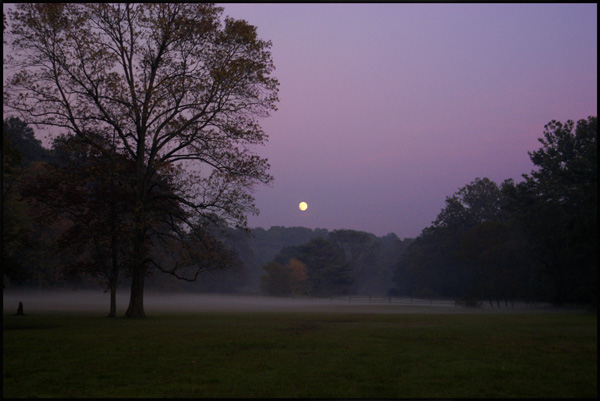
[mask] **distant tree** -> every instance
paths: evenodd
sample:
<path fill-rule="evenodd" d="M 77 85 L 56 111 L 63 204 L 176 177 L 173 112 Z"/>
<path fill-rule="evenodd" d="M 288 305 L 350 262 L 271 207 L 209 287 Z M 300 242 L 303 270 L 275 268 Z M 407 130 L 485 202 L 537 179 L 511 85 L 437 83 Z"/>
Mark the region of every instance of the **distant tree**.
<path fill-rule="evenodd" d="M 374 258 L 374 254 L 378 245 L 375 235 L 361 231 L 349 230 L 335 230 L 328 234 L 327 239 L 338 246 L 344 253 L 347 260 L 351 260 L 358 265 L 362 265 L 368 263 L 369 260 Z"/>
<path fill-rule="evenodd" d="M 321 233 L 306 227 L 291 227 L 273 226 L 267 230 L 260 228 L 253 229 L 251 233 L 251 240 L 254 247 L 259 258 L 259 262 L 265 263 L 273 259 L 282 248 L 290 246 L 297 246 L 308 242 L 312 239 L 323 235 Z"/>
<path fill-rule="evenodd" d="M 248 266 L 250 271 L 249 273 L 248 288 L 251 290 L 258 290 L 260 283 L 260 277 L 262 273 L 262 266 L 269 261 L 272 261 L 284 248 L 297 246 L 306 243 L 312 239 L 318 237 L 326 237 L 328 232 L 326 229 L 312 229 L 304 227 L 290 227 L 274 226 L 266 230 L 262 228 L 255 228 L 250 232 L 249 245 L 252 248 L 254 256 L 252 264 Z M 288 262 L 289 258 L 284 261 L 281 261 L 284 265 Z"/>
<path fill-rule="evenodd" d="M 200 283 L 194 283 L 195 288 L 200 288 L 205 291 L 224 293 L 232 293 L 249 292 L 248 283 L 255 256 L 254 251 L 250 245 L 250 235 L 248 231 L 240 228 L 230 228 L 221 235 L 218 238 L 231 253 L 231 261 L 227 267 L 223 269 L 213 271 L 206 280 L 199 279 Z"/>
<path fill-rule="evenodd" d="M 399 290 L 406 295 L 419 296 L 426 294 L 430 296 L 459 297 L 481 296 L 485 291 L 489 297 L 490 288 L 486 286 L 495 266 L 485 263 L 481 258 L 479 263 L 471 263 L 467 256 L 478 255 L 490 251 L 485 246 L 495 244 L 493 238 L 488 238 L 488 243 L 475 243 L 472 236 L 478 226 L 485 227 L 490 223 L 502 223 L 507 218 L 502 208 L 502 194 L 498 185 L 487 178 L 478 178 L 460 189 L 453 195 L 446 198 L 446 204 L 430 227 L 425 228 L 421 234 L 408 248 L 401 258 L 395 273 L 395 280 Z M 485 231 L 491 235 L 492 231 Z"/>
<path fill-rule="evenodd" d="M 15 147 L 9 137 L 6 121 L 3 125 L 2 146 L 2 240 L 2 257 L 3 289 L 12 280 L 22 280 L 22 267 L 17 255 L 26 245 L 27 239 L 32 229 L 30 220 L 27 211 L 27 206 L 20 198 L 18 187 L 21 180 L 23 155 Z M 17 132 L 11 136 L 18 136 Z"/>
<path fill-rule="evenodd" d="M 381 245 L 380 254 L 378 260 L 378 264 L 382 266 L 382 273 L 378 278 L 377 287 L 380 291 L 385 290 L 385 295 L 395 294 L 395 288 L 393 279 L 398 261 L 404 253 L 408 247 L 414 240 L 414 238 L 405 238 L 401 241 L 395 233 L 390 233 L 378 239 Z"/>
<path fill-rule="evenodd" d="M 296 296 L 300 295 L 304 295 L 308 292 L 307 283 L 307 278 L 308 280 L 306 265 L 300 261 L 296 259 L 291 259 L 286 267 L 290 270 L 289 281 L 290 291 L 292 295 Z"/>
<path fill-rule="evenodd" d="M 461 293 L 459 288 L 456 263 L 452 257 L 454 244 L 449 237 L 442 235 L 435 235 L 439 233 L 429 229 L 424 229 L 420 235 L 410 244 L 399 260 L 393 278 L 396 285 L 397 294 L 406 296 L 427 298 L 436 296 L 449 297 L 454 297 Z"/>
<path fill-rule="evenodd" d="M 62 275 L 58 268 L 60 261 L 51 245 L 66 227 L 63 221 L 59 219 L 52 225 L 41 225 L 32 217 L 38 212 L 40 205 L 24 195 L 24 188 L 28 184 L 31 172 L 39 168 L 42 160 L 50 160 L 50 154 L 35 137 L 33 130 L 22 121 L 16 118 L 4 119 L 3 128 L 3 184 L 2 203 L 3 287 L 10 282 L 24 285 L 45 287 L 51 285 L 64 284 Z"/>
<path fill-rule="evenodd" d="M 261 291 L 267 295 L 278 296 L 286 296 L 290 294 L 290 290 L 288 284 L 289 270 L 280 264 L 272 260 L 263 266 L 264 273 L 261 277 Z"/>
<path fill-rule="evenodd" d="M 23 238 L 23 224 L 27 225 L 26 206 L 20 198 L 20 185 L 23 181 L 22 177 L 28 166 L 33 162 L 40 161 L 47 153 L 46 149 L 41 146 L 41 142 L 35 138 L 33 130 L 23 121 L 14 117 L 3 120 L 2 148 L 3 172 L 3 190 L 2 197 L 3 213 L 7 209 L 3 216 L 6 220 L 6 239 L 9 243 L 17 237 Z"/>
<path fill-rule="evenodd" d="M 27 240 L 32 231 L 31 222 L 27 213 L 27 208 L 24 202 L 19 200 L 18 195 L 9 192 L 5 192 L 2 198 L 2 260 L 3 288 L 7 286 L 10 281 L 23 281 L 25 277 L 22 263 L 19 257 L 20 252 L 28 246 Z"/>
<path fill-rule="evenodd" d="M 334 230 L 328 235 L 328 240 L 332 242 L 342 250 L 353 271 L 354 284 L 352 288 L 352 293 L 367 294 L 380 292 L 383 295 L 389 288 L 389 267 L 381 260 L 383 248 L 381 241 L 373 234 L 369 233 L 351 230 Z"/>
<path fill-rule="evenodd" d="M 20 160 L 22 167 L 27 167 L 30 163 L 40 161 L 49 157 L 48 151 L 42 146 L 41 141 L 35 137 L 33 129 L 30 127 L 23 121 L 15 117 L 10 117 L 3 120 L 3 141 L 8 141 L 10 147 L 21 154 Z"/>
<path fill-rule="evenodd" d="M 101 151 L 75 136 L 60 136 L 54 142 L 53 151 L 54 157 L 52 162 L 41 164 L 31 171 L 24 186 L 23 193 L 30 199 L 34 199 L 38 205 L 35 216 L 43 224 L 50 224 L 59 219 L 66 219 L 70 224 L 57 240 L 60 250 L 69 256 L 70 261 L 65 267 L 70 273 L 78 275 L 85 274 L 102 277 L 106 282 L 106 286 L 110 291 L 111 297 L 109 317 L 116 317 L 116 293 L 120 270 L 124 270 L 124 259 L 130 258 L 131 248 L 129 227 L 133 216 L 132 200 L 133 196 L 131 175 L 132 167 L 126 158 L 108 150 L 109 144 Z"/>
<path fill-rule="evenodd" d="M 250 152 L 250 146 L 264 144 L 266 137 L 257 120 L 275 110 L 278 81 L 270 76 L 274 68 L 269 50 L 271 44 L 258 38 L 254 27 L 244 21 L 227 18 L 221 23 L 222 8 L 203 3 L 20 3 L 9 13 L 13 51 L 19 55 L 11 65 L 19 67 L 6 84 L 5 107 L 13 113 L 18 113 L 32 123 L 66 129 L 95 147 L 102 148 L 96 139 L 116 137 L 117 151 L 127 157 L 135 168 L 132 177 L 134 198 L 131 242 L 133 247 L 131 295 L 126 317 L 143 317 L 144 278 L 151 265 L 158 266 L 149 246 L 158 240 L 152 215 L 156 177 L 160 169 L 185 167 L 176 186 L 179 190 L 161 199 L 176 202 L 186 210 L 187 218 L 170 221 L 172 237 L 160 236 L 166 242 L 177 241 L 182 249 L 190 249 L 186 242 L 194 234 L 201 243 L 209 225 L 246 227 L 246 214 L 258 212 L 248 191 L 254 184 L 271 182 L 267 161 Z M 193 265 L 173 262 L 161 269 L 177 275 L 177 268 L 187 269 Z M 210 256 L 211 251 L 196 254 Z M 198 264 L 200 272 L 206 264 Z"/>
<path fill-rule="evenodd" d="M 555 304 L 570 302 L 591 302 L 597 304 L 597 140 L 598 133 L 597 117 L 591 116 L 586 120 L 579 120 L 576 125 L 571 119 L 564 123 L 553 120 L 545 126 L 543 137 L 538 140 L 543 146 L 536 151 L 528 153 L 536 168 L 529 174 L 524 174 L 525 181 L 515 185 L 508 185 L 503 189 L 508 200 L 507 207 L 515 217 L 515 221 L 526 235 L 532 256 L 542 268 L 548 295 Z"/>
<path fill-rule="evenodd" d="M 354 280 L 352 276 L 352 270 L 344 255 L 343 251 L 333 243 L 321 237 L 317 237 L 305 244 L 295 247 L 286 247 L 276 256 L 275 261 L 279 263 L 287 263 L 290 259 L 294 258 L 305 264 L 310 288 L 310 294 L 317 296 L 325 296 L 346 294 L 349 292 Z"/>
<path fill-rule="evenodd" d="M 303 263 L 295 259 L 291 259 L 288 264 L 284 266 L 274 261 L 266 263 L 263 267 L 264 273 L 261 277 L 261 290 L 268 295 L 280 296 L 303 295 L 306 291 L 306 279 L 307 281 L 306 267 Z"/>

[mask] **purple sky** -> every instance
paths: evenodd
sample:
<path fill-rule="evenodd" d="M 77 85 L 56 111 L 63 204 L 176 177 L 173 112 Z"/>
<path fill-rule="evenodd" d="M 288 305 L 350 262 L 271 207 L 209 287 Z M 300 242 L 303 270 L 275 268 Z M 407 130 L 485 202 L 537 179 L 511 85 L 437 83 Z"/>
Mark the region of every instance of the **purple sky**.
<path fill-rule="evenodd" d="M 578 120 L 597 113 L 597 4 L 332 4 L 224 3 L 225 15 L 246 20 L 257 27 L 260 38 L 273 41 L 272 52 L 280 85 L 279 110 L 261 123 L 270 137 L 268 144 L 255 150 L 270 161 L 274 185 L 256 187 L 254 193 L 260 216 L 249 216 L 250 227 L 295 226 L 363 230 L 382 236 L 392 231 L 401 238 L 418 236 L 422 229 L 430 225 L 445 204 L 445 198 L 478 177 L 487 177 L 498 183 L 510 177 L 518 181 L 533 168 L 527 152 L 539 149 L 543 126 L 551 120 Z M 300 201 L 308 202 L 308 210 L 302 213 L 297 207 Z"/>
<path fill-rule="evenodd" d="M 295 226 L 363 230 L 382 236 L 392 231 L 401 238 L 418 236 L 432 222 L 445 205 L 445 198 L 478 177 L 487 177 L 499 183 L 510 177 L 518 181 L 533 168 L 527 152 L 539 149 L 544 125 L 551 120 L 578 120 L 597 113 L 597 4 L 253 4 L 223 4 L 225 15 L 246 20 L 257 27 L 260 38 L 273 41 L 272 52 L 280 85 L 280 109 L 262 123 L 270 137 L 266 146 L 256 151 L 269 159 L 275 184 L 256 188 L 254 193 L 261 215 L 249 217 L 250 227 Z M 310 205 L 306 213 L 298 210 L 300 200 Z"/>

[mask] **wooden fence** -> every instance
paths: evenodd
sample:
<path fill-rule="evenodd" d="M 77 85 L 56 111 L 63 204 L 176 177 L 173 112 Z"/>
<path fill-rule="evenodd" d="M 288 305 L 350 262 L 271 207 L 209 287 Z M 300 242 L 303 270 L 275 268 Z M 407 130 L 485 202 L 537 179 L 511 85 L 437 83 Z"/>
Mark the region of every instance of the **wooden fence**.
<path fill-rule="evenodd" d="M 498 309 L 548 308 L 550 304 L 523 300 L 516 300 L 505 303 L 489 305 L 488 301 L 480 300 L 474 301 L 473 305 L 467 303 L 463 300 L 424 298 L 417 298 L 388 296 L 350 295 L 344 296 L 318 297 L 303 296 L 290 298 L 301 301 L 340 304 L 352 304 L 361 305 L 378 304 L 382 305 L 387 304 L 391 304 L 409 306 L 424 306 L 451 307 L 455 308 L 460 307 L 474 307 L 493 310 Z"/>
<path fill-rule="evenodd" d="M 386 304 L 436 306 L 453 307 L 457 306 L 453 300 L 441 299 L 433 299 L 413 298 L 389 296 L 383 297 L 363 295 L 348 295 L 346 296 L 316 297 L 293 297 L 293 299 L 304 300 L 322 301 L 327 301 L 338 304 L 342 303 L 363 304 Z"/>

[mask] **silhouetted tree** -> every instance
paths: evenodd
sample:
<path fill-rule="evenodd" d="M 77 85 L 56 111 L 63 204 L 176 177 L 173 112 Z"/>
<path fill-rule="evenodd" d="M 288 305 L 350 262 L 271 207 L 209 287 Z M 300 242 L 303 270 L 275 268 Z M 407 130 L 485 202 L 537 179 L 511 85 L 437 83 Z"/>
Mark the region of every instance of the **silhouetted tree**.
<path fill-rule="evenodd" d="M 425 228 L 421 234 L 408 248 L 401 258 L 395 274 L 395 281 L 401 293 L 413 296 L 473 297 L 493 294 L 490 284 L 491 277 L 498 274 L 497 265 L 488 263 L 490 258 L 483 256 L 492 252 L 492 248 L 498 245 L 500 232 L 492 230 L 507 219 L 502 209 L 502 194 L 498 185 L 487 178 L 478 178 L 460 189 L 453 195 L 446 198 L 446 204 L 430 227 Z M 486 239 L 472 237 L 478 233 L 487 235 Z"/>
<path fill-rule="evenodd" d="M 483 299 L 488 298 L 490 304 L 493 308 L 492 300 L 495 299 L 498 306 L 500 306 L 500 300 L 504 300 L 506 305 L 510 299 L 511 305 L 514 298 L 528 293 L 527 286 L 531 279 L 527 261 L 527 247 L 521 237 L 506 223 L 489 221 L 478 224 L 464 234 L 459 242 L 456 257 L 462 263 L 466 274 L 462 279 L 466 283 L 465 297 L 476 299 Z"/>
<path fill-rule="evenodd" d="M 173 169 L 191 161 L 175 186 L 179 191 L 164 196 L 163 200 L 175 201 L 186 209 L 187 217 L 169 223 L 183 250 L 187 233 L 198 234 L 212 224 L 246 227 L 246 214 L 257 212 L 248 189 L 257 183 L 271 182 L 267 161 L 251 153 L 249 147 L 266 142 L 266 136 L 256 120 L 275 109 L 278 82 L 270 76 L 274 68 L 269 51 L 270 43 L 259 39 L 255 28 L 244 21 L 227 18 L 221 23 L 222 8 L 203 3 L 140 3 L 136 4 L 80 3 L 22 3 L 10 14 L 13 49 L 28 54 L 17 60 L 19 69 L 8 81 L 5 106 L 36 124 L 66 128 L 92 146 L 101 148 L 96 139 L 116 136 L 118 152 L 129 159 L 133 166 L 134 198 L 131 242 L 133 247 L 131 296 L 126 316 L 141 317 L 145 315 L 143 305 L 144 277 L 153 260 L 149 245 L 154 234 L 150 203 L 156 200 L 152 195 L 157 173 L 167 165 Z M 174 263 L 161 269 L 175 274 L 178 267 L 190 267 L 188 263 Z"/>
<path fill-rule="evenodd" d="M 20 198 L 18 187 L 21 180 L 23 156 L 9 138 L 14 138 L 24 134 L 24 130 L 10 133 L 10 127 L 4 119 L 2 139 L 2 206 L 2 257 L 3 289 L 8 284 L 9 280 L 22 280 L 22 267 L 16 255 L 26 246 L 26 240 L 32 229 L 27 212 L 27 206 Z"/>
<path fill-rule="evenodd" d="M 49 225 L 59 219 L 68 220 L 68 226 L 58 239 L 59 249 L 67 255 L 69 260 L 65 267 L 72 274 L 87 274 L 104 278 L 111 297 L 109 317 L 116 317 L 116 293 L 120 270 L 124 268 L 124 261 L 131 253 L 130 233 L 129 228 L 133 214 L 132 168 L 127 159 L 110 150 L 110 144 L 105 143 L 101 151 L 75 136 L 61 136 L 55 139 L 53 147 L 53 161 L 46 163 L 42 163 L 30 172 L 23 190 L 24 195 L 36 201 L 39 206 L 36 210 L 36 220 Z"/>
<path fill-rule="evenodd" d="M 385 240 L 377 237 L 373 234 L 354 230 L 335 230 L 328 234 L 327 239 L 337 245 L 344 253 L 345 257 L 352 269 L 352 273 L 354 280 L 354 284 L 351 291 L 356 294 L 383 295 L 391 288 L 392 268 L 397 261 L 400 254 L 395 255 L 392 262 L 386 258 L 386 253 L 390 252 L 390 247 L 400 240 L 393 234 L 394 238 L 390 237 Z"/>
<path fill-rule="evenodd" d="M 15 117 L 10 117 L 3 121 L 3 147 L 6 140 L 10 145 L 8 146 L 16 151 L 20 154 L 20 162 L 22 167 L 26 167 L 31 163 L 48 159 L 49 155 L 47 150 L 42 146 L 41 141 L 35 137 L 33 129 L 20 119 Z"/>
<path fill-rule="evenodd" d="M 597 117 L 591 116 L 586 120 L 579 120 L 576 125 L 571 119 L 564 123 L 553 120 L 545 126 L 543 137 L 538 140 L 543 146 L 536 151 L 528 153 L 536 168 L 529 174 L 524 174 L 525 182 L 503 188 L 509 201 L 507 207 L 515 217 L 515 221 L 526 235 L 532 255 L 541 267 L 548 297 L 555 303 L 590 301 L 597 304 L 597 139 L 598 132 Z"/>
<path fill-rule="evenodd" d="M 239 228 L 230 228 L 218 234 L 218 239 L 230 253 L 231 259 L 226 268 L 212 271 L 208 274 L 202 277 L 191 286 L 187 287 L 192 290 L 197 291 L 225 293 L 239 293 L 248 292 L 248 283 L 254 263 L 254 251 L 250 245 L 250 233 L 246 230 Z"/>
<path fill-rule="evenodd" d="M 35 169 L 41 160 L 45 160 L 50 157 L 49 153 L 34 136 L 34 131 L 23 121 L 14 117 L 3 120 L 3 139 L 2 150 L 3 156 L 2 209 L 3 287 L 11 281 L 15 283 L 44 286 L 53 280 L 55 258 L 52 258 L 45 245 L 49 244 L 60 229 L 58 225 L 54 227 L 41 227 L 31 217 L 32 212 L 36 210 L 36 205 L 23 198 L 22 193 L 23 185 L 27 183 L 27 175 L 30 170 Z"/>

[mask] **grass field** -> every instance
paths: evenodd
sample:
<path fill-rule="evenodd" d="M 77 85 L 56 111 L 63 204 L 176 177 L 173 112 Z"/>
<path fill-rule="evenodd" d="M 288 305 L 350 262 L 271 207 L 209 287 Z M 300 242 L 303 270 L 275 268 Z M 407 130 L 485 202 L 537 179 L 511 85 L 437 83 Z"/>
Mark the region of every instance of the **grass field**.
<path fill-rule="evenodd" d="M 157 313 L 143 320 L 109 319 L 88 314 L 48 312 L 20 317 L 4 314 L 3 319 L 3 397 L 10 397 L 320 397 L 328 398 L 483 397 L 597 397 L 597 317 L 595 313 L 443 314 L 385 314 L 257 311 L 253 312 L 217 312 Z"/>

